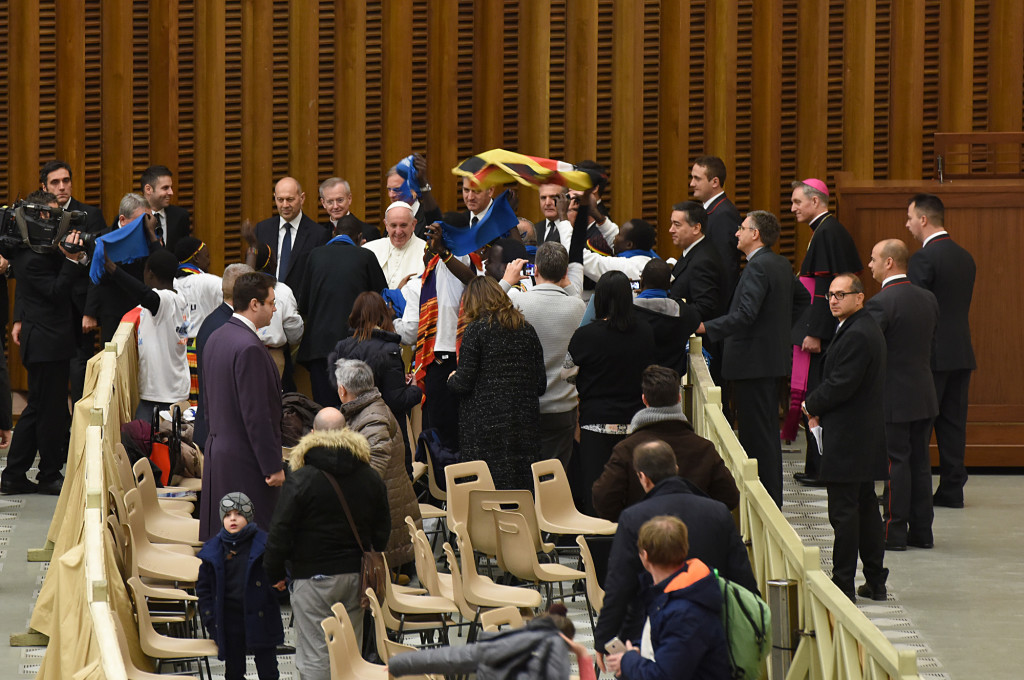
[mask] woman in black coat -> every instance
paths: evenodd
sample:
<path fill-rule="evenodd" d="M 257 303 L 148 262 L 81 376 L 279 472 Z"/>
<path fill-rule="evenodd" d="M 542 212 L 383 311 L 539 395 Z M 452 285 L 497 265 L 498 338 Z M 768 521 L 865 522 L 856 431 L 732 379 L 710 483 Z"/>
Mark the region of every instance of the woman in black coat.
<path fill-rule="evenodd" d="M 546 389 L 546 376 L 542 348 L 536 332 L 495 281 L 488 277 L 476 277 L 468 284 L 463 294 L 460 321 L 465 327 L 458 352 L 458 366 L 448 379 L 449 391 L 460 396 L 459 411 L 460 460 L 486 460 L 496 487 L 500 489 L 532 489 L 531 465 L 536 459 L 539 448 L 539 397 Z"/>
<path fill-rule="evenodd" d="M 334 367 L 338 359 L 354 359 L 363 361 L 370 366 L 374 374 L 375 385 L 400 426 L 404 440 L 407 471 L 411 472 L 411 458 L 409 434 L 406 424 L 410 410 L 420 403 L 423 395 L 419 387 L 407 381 L 400 345 L 400 336 L 394 332 L 390 311 L 381 295 L 375 292 L 363 292 L 356 298 L 348 322 L 352 335 L 338 342 L 328 359 L 329 379 L 333 387 L 337 389 Z"/>
<path fill-rule="evenodd" d="M 623 272 L 610 271 L 601 276 L 595 287 L 594 304 L 596 320 L 577 329 L 570 341 L 568 349 L 567 369 L 578 368 L 575 381 L 579 395 L 580 454 L 570 466 L 570 476 L 574 481 L 574 499 L 584 512 L 593 515 L 592 486 L 601 474 L 614 446 L 625 438 L 628 426 L 636 412 L 643 408 L 641 384 L 642 372 L 653 362 L 656 350 L 653 332 L 648 324 L 635 315 L 630 281 Z"/>

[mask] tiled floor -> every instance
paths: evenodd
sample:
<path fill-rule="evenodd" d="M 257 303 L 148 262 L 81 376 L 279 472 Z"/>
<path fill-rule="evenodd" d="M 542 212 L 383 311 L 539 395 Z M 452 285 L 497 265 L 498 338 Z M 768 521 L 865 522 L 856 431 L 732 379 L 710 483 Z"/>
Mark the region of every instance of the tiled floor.
<path fill-rule="evenodd" d="M 858 606 L 895 644 L 917 650 L 921 680 L 1021 677 L 1019 668 L 1024 667 L 1024 645 L 1019 644 L 1024 621 L 1024 494 L 1020 493 L 1022 477 L 1014 475 L 973 476 L 967 490 L 966 510 L 937 509 L 935 523 L 936 549 L 887 554 L 889 597 L 886 602 L 858 601 Z M 0 609 L 4 636 L 26 631 L 32 607 L 48 565 L 25 561 L 27 549 L 41 547 L 57 500 L 53 497 L 30 495 L 0 498 Z M 801 487 L 792 482 L 792 473 L 800 469 L 803 457 L 797 452 L 785 453 L 786 502 L 783 510 L 806 544 L 820 546 L 824 568 L 829 567 L 832 536 L 827 520 L 825 490 Z M 0 678 L 34 677 L 45 648 L 9 648 L 0 657 Z M 570 616 L 578 627 L 577 640 L 590 647 L 593 633 L 581 601 L 570 605 Z M 298 680 L 291 655 L 279 658 L 282 678 Z M 215 677 L 222 677 L 223 665 L 213 663 Z M 250 665 L 249 678 L 256 678 L 255 669 Z"/>

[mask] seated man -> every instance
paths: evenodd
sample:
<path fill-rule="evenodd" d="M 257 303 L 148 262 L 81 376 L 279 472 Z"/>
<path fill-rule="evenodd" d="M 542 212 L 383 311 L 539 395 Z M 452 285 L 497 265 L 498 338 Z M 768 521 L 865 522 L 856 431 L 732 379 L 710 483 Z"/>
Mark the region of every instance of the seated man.
<path fill-rule="evenodd" d="M 680 680 L 699 678 L 727 680 L 732 677 L 727 640 L 721 618 L 722 597 L 718 582 L 707 565 L 698 559 L 688 559 L 688 533 L 686 524 L 676 517 L 663 515 L 648 520 L 640 529 L 637 545 L 641 562 L 654 581 L 645 594 L 648 616 L 639 650 L 627 641 L 626 652 L 611 655 L 604 661 L 607 669 L 625 680 L 671 677 Z"/>
<path fill-rule="evenodd" d="M 349 429 L 365 437 L 370 445 L 370 465 L 386 483 L 388 502 L 391 512 L 391 532 L 386 551 L 389 567 L 395 570 L 414 559 L 414 553 L 404 520 L 405 516 L 411 516 L 421 529 L 421 519 L 417 499 L 405 467 L 405 453 L 402 431 L 374 383 L 373 371 L 366 362 L 349 359 L 339 359 L 334 367 L 342 413 Z"/>
<path fill-rule="evenodd" d="M 595 509 L 600 516 L 615 522 L 623 510 L 644 498 L 645 493 L 638 480 L 633 465 L 634 452 L 640 445 L 654 441 L 662 441 L 669 445 L 674 453 L 679 476 L 694 484 L 701 491 L 724 504 L 731 510 L 739 505 L 739 493 L 733 477 L 718 453 L 713 443 L 695 433 L 682 411 L 679 386 L 681 377 L 672 369 L 657 365 L 653 365 L 644 370 L 642 377 L 642 397 L 646 407 L 635 415 L 630 424 L 629 435 L 615 446 L 601 476 L 593 485 L 593 501 Z"/>
<path fill-rule="evenodd" d="M 336 408 L 324 408 L 315 417 L 313 431 L 303 437 L 292 450 L 288 464 L 291 471 L 286 477 L 270 527 L 264 558 L 264 569 L 276 589 L 285 590 L 285 561 L 290 563 L 290 589 L 296 640 L 296 666 L 303 679 L 327 680 L 330 676 L 330 663 L 321 621 L 332 614 L 331 605 L 336 602 L 343 603 L 351 620 L 356 640 L 362 640 L 363 611 L 360 605 L 362 546 L 369 550 L 382 550 L 387 543 L 391 525 L 385 485 L 381 478 L 370 466 L 370 448 L 365 438 L 344 427 L 344 418 Z M 334 476 L 362 538 L 355 536 L 336 491 L 327 475 Z"/>
<path fill-rule="evenodd" d="M 638 446 L 634 455 L 634 466 L 647 495 L 644 500 L 624 510 L 620 516 L 610 555 L 605 583 L 606 595 L 594 633 L 595 650 L 602 656 L 608 641 L 617 636 L 623 639 L 638 639 L 641 633 L 643 609 L 639 598 L 640 588 L 639 577 L 643 572 L 643 566 L 637 552 L 637 540 L 641 526 L 648 520 L 659 515 L 672 515 L 684 521 L 689 528 L 689 554 L 715 569 L 723 576 L 754 592 L 758 592 L 746 549 L 740 537 L 730 512 L 722 503 L 699 495 L 688 482 L 678 477 L 674 452 L 665 442 L 655 441 Z"/>

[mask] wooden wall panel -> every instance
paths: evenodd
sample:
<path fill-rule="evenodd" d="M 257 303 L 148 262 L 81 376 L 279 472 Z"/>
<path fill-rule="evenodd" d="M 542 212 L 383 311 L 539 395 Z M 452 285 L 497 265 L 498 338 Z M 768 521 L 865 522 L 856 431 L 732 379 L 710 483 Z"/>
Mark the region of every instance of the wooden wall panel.
<path fill-rule="evenodd" d="M 426 101 L 428 112 L 427 159 L 434 196 L 440 206 L 454 206 L 456 202 L 457 186 L 450 173 L 451 169 L 461 160 L 458 156 L 458 94 L 457 79 L 451 74 L 459 56 L 457 41 L 457 20 L 459 13 L 458 0 L 431 0 L 431 10 L 428 17 L 428 29 L 432 38 L 428 44 L 428 63 L 430 87 L 428 88 Z"/>
<path fill-rule="evenodd" d="M 735 111 L 737 97 L 737 38 L 738 18 L 737 0 L 719 0 L 706 3 L 706 19 L 705 51 L 710 57 L 705 64 L 704 120 L 705 152 L 720 157 L 731 171 L 735 167 L 736 145 Z"/>
<path fill-rule="evenodd" d="M 379 189 L 376 182 L 371 190 L 368 184 L 370 177 L 366 165 L 367 140 L 365 132 L 367 117 L 366 101 L 367 51 L 364 45 L 366 34 L 366 4 L 360 0 L 337 0 L 335 8 L 334 35 L 334 75 L 333 156 L 330 175 L 336 175 L 348 181 L 353 191 L 353 200 L 350 210 L 361 219 L 366 213 L 367 201 L 371 194 L 379 197 Z"/>
<path fill-rule="evenodd" d="M 845 65 L 844 71 L 842 100 L 843 104 L 843 169 L 858 176 L 872 176 L 874 163 L 873 142 L 874 122 L 875 36 L 875 15 L 876 5 L 873 0 L 862 1 L 845 5 L 844 23 L 845 27 L 843 61 Z"/>
<path fill-rule="evenodd" d="M 781 135 L 776 132 L 782 129 L 782 113 L 777 104 L 783 97 L 782 37 L 783 33 L 783 1 L 771 0 L 759 4 L 758 12 L 753 15 L 753 24 L 751 104 L 753 125 L 751 142 L 749 150 L 751 183 L 749 204 L 751 208 L 766 210 L 779 214 L 782 204 L 777 184 L 773 179 L 780 177 L 781 159 Z"/>
<path fill-rule="evenodd" d="M 85 147 L 82 142 L 86 136 L 85 116 L 86 96 L 85 86 L 86 80 L 85 28 L 86 22 L 84 3 L 65 3 L 56 5 L 56 79 L 54 85 L 58 115 L 56 129 L 56 156 L 69 164 L 72 169 L 72 178 L 76 196 L 84 196 L 79 189 L 85 190 Z"/>
<path fill-rule="evenodd" d="M 195 142 L 195 171 L 203 180 L 195 185 L 194 204 L 195 233 L 201 240 L 216 239 L 224 224 L 225 172 L 225 134 L 226 112 L 224 95 L 226 82 L 226 11 L 223 3 L 201 2 L 195 18 L 197 50 L 196 55 L 195 105 L 196 115 Z M 223 265 L 224 249 L 211 249 L 211 261 L 215 256 L 218 260 L 211 265 L 215 271 Z"/>
<path fill-rule="evenodd" d="M 661 200 L 657 216 L 658 242 L 661 252 L 674 254 L 669 229 L 672 205 L 689 198 L 688 178 L 691 157 L 696 157 L 689 146 L 690 106 L 690 80 L 689 75 L 690 51 L 687 42 L 677 38 L 686 33 L 689 24 L 690 2 L 685 1 L 676 3 L 666 3 L 662 8 L 661 18 L 659 91 L 662 95 L 659 100 L 658 139 L 658 194 Z"/>
<path fill-rule="evenodd" d="M 273 42 L 273 0 L 252 0 L 242 4 L 242 42 L 241 65 L 242 95 L 241 110 L 242 122 L 241 161 L 245 175 L 240 188 L 240 219 L 255 223 L 269 215 L 272 208 L 273 166 L 273 145 L 268 143 L 273 134 L 273 115 L 274 63 L 273 52 L 266 47 Z"/>
<path fill-rule="evenodd" d="M 612 109 L 610 142 L 611 150 L 610 162 L 606 166 L 615 170 L 610 204 L 614 206 L 620 224 L 628 219 L 641 216 L 642 178 L 638 161 L 642 160 L 640 151 L 642 146 L 643 78 L 643 17 L 629 0 L 618 0 L 614 3 L 612 20 L 615 27 L 611 47 L 611 62 L 619 66 L 613 70 L 611 94 Z"/>
<path fill-rule="evenodd" d="M 597 157 L 597 113 L 598 8 L 596 0 L 569 0 L 567 4 L 566 53 L 566 118 L 572 122 L 565 129 L 565 155 L 567 159 L 580 160 Z"/>
<path fill-rule="evenodd" d="M 921 19 L 924 13 L 925 0 L 907 0 L 895 3 L 892 18 L 892 47 L 890 71 L 891 102 L 889 136 L 901 141 L 892 147 L 889 175 L 891 179 L 912 179 L 921 177 L 922 169 L 923 141 L 918 131 L 921 126 L 922 102 L 924 98 L 924 78 L 925 24 Z"/>

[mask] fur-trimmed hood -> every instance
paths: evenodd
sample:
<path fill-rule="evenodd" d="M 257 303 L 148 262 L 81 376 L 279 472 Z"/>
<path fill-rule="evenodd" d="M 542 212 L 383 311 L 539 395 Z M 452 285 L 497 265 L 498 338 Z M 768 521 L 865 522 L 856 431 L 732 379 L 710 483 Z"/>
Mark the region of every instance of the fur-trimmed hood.
<path fill-rule="evenodd" d="M 334 472 L 336 465 L 324 464 L 323 456 L 315 454 L 328 454 L 328 450 L 342 456 L 346 454 L 356 460 L 366 463 L 370 462 L 370 447 L 365 437 L 347 428 L 338 430 L 312 431 L 305 435 L 292 450 L 289 457 L 289 467 L 293 472 L 301 468 L 306 464 L 307 454 L 314 453 L 314 460 L 309 461 L 313 466 Z M 344 465 L 343 460 L 336 461 Z"/>

